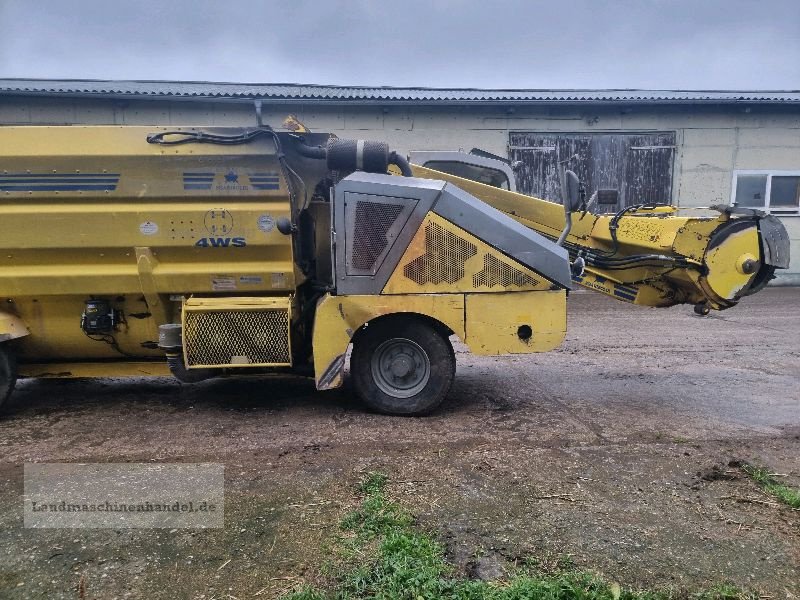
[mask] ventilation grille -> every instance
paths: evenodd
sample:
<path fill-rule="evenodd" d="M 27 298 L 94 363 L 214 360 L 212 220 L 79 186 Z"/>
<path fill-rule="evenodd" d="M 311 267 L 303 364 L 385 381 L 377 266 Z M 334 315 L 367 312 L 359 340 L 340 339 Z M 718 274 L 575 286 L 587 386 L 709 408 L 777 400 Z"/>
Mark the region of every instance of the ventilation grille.
<path fill-rule="evenodd" d="M 483 287 L 493 288 L 497 285 L 504 287 L 518 286 L 516 287 L 533 286 L 539 283 L 537 280 L 526 273 L 509 265 L 492 255 L 487 253 L 483 256 L 484 266 L 482 271 L 478 272 L 473 275 L 473 287 Z"/>
<path fill-rule="evenodd" d="M 185 312 L 184 333 L 186 358 L 188 366 L 230 366 L 291 365 L 288 332 L 288 310 L 247 310 L 189 311 Z"/>
<path fill-rule="evenodd" d="M 425 253 L 404 266 L 404 273 L 406 277 L 421 285 L 428 283 L 436 284 L 447 283 L 452 284 L 464 278 L 464 266 L 466 261 L 478 253 L 475 245 L 446 230 L 435 222 L 430 222 L 425 229 Z"/>
<path fill-rule="evenodd" d="M 389 243 L 387 233 L 403 211 L 404 205 L 363 201 L 356 201 L 354 229 L 350 247 L 351 247 L 350 266 L 354 269 L 374 272 L 378 258 L 383 254 Z"/>

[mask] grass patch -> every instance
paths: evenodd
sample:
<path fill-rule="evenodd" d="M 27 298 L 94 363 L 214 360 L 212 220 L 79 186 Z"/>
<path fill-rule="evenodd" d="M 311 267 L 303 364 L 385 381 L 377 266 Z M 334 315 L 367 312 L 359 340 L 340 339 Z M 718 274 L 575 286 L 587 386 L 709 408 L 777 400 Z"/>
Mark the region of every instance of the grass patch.
<path fill-rule="evenodd" d="M 768 493 L 774 497 L 779 501 L 794 509 L 800 509 L 800 490 L 792 488 L 776 480 L 772 473 L 762 467 L 756 466 L 746 463 L 742 463 L 741 467 L 745 473 Z"/>
<path fill-rule="evenodd" d="M 432 536 L 417 526 L 411 514 L 386 496 L 387 477 L 380 473 L 370 473 L 362 480 L 359 489 L 363 496 L 360 506 L 345 516 L 341 522 L 342 533 L 333 550 L 336 555 L 326 569 L 329 582 L 325 589 L 305 588 L 285 596 L 283 600 L 439 600 L 666 600 L 676 598 L 698 600 L 736 600 L 756 597 L 744 594 L 735 588 L 723 585 L 695 594 L 689 594 L 684 591 L 646 591 L 626 589 L 593 573 L 574 570 L 571 563 L 554 573 L 537 572 L 534 566 L 518 568 L 506 580 L 489 582 L 469 579 L 458 574 L 453 566 L 446 562 L 444 547 Z"/>

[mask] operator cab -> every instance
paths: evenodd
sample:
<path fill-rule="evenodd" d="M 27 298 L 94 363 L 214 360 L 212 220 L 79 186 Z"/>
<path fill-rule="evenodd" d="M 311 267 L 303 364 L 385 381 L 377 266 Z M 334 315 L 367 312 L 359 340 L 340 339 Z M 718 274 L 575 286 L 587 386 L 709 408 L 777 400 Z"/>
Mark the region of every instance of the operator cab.
<path fill-rule="evenodd" d="M 515 176 L 511 164 L 501 157 L 478 149 L 473 149 L 470 153 L 451 151 L 412 151 L 409 155 L 409 161 L 414 164 L 431 169 L 506 190 L 516 192 Z"/>

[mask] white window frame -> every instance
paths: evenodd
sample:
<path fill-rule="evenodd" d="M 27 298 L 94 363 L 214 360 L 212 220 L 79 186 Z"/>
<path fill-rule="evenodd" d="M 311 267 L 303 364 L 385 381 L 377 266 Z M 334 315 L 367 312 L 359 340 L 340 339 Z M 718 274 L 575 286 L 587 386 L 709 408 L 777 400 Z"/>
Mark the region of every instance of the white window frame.
<path fill-rule="evenodd" d="M 741 175 L 763 175 L 767 176 L 764 205 L 760 207 L 746 207 L 758 210 L 762 210 L 769 214 L 774 214 L 780 216 L 800 216 L 800 207 L 794 208 L 784 208 L 770 209 L 772 176 L 789 176 L 800 177 L 800 170 L 734 170 L 730 201 L 730 206 L 735 206 L 736 195 L 737 193 L 738 177 Z"/>

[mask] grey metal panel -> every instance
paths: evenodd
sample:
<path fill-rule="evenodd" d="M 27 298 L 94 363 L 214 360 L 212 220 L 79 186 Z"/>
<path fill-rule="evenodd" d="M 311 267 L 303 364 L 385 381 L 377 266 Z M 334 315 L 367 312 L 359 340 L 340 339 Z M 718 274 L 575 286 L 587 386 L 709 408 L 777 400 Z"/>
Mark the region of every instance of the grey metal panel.
<path fill-rule="evenodd" d="M 0 79 L 0 94 L 92 96 L 107 97 L 149 97 L 183 99 L 204 98 L 240 100 L 252 99 L 306 101 L 341 101 L 351 103 L 389 102 L 462 103 L 504 103 L 508 102 L 558 104 L 606 103 L 647 104 L 651 103 L 670 104 L 800 103 L 800 91 L 792 90 L 761 91 L 594 89 L 587 90 L 487 89 L 455 89 L 412 87 L 363 87 L 292 84 L 156 81 L 4 79 Z"/>
<path fill-rule="evenodd" d="M 467 231 L 555 283 L 566 289 L 572 289 L 572 283 L 569 258 L 566 250 L 456 186 L 448 183 L 433 208 L 434 212 Z"/>
<path fill-rule="evenodd" d="M 345 192 L 345 227 L 344 246 L 346 275 L 371 276 L 375 275 L 393 246 L 417 204 L 418 200 L 406 198 L 382 197 L 351 192 Z"/>
<path fill-rule="evenodd" d="M 336 292 L 341 295 L 362 294 L 379 294 L 383 289 L 417 230 L 445 186 L 445 182 L 433 180 L 356 172 L 343 179 L 336 185 L 334 195 L 334 271 Z M 389 200 L 393 203 L 403 203 L 413 207 L 400 232 L 393 232 L 394 239 L 392 244 L 374 275 L 347 275 L 347 249 L 352 240 L 347 240 L 347 208 L 348 196 L 358 200 L 372 199 L 379 203 Z"/>

